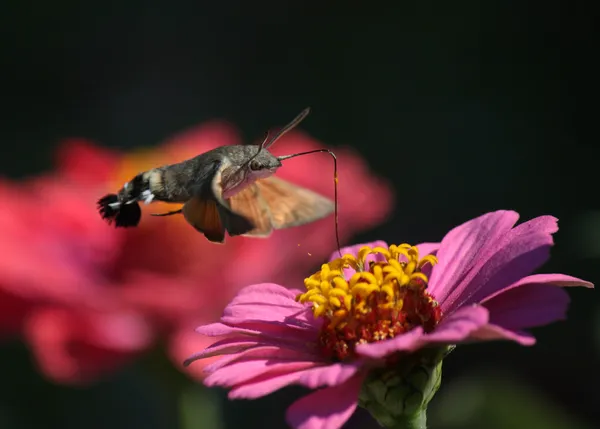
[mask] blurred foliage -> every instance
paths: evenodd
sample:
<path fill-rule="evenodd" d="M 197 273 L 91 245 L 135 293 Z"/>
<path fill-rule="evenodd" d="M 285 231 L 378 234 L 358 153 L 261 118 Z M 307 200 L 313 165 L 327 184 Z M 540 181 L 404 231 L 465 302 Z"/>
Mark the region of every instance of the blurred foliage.
<path fill-rule="evenodd" d="M 197 385 L 193 385 L 187 387 L 180 395 L 179 407 L 182 429 L 223 429 L 224 426 L 221 421 L 221 403 L 215 391 Z"/>
<path fill-rule="evenodd" d="M 444 389 L 441 390 L 430 408 L 429 419 L 431 427 L 453 429 L 477 429 L 485 427 L 487 429 L 591 429 L 592 425 L 587 425 L 547 397 L 544 393 L 520 380 L 510 373 L 489 368 L 485 370 L 479 370 L 444 384 Z"/>
<path fill-rule="evenodd" d="M 161 380 L 161 371 L 146 372 L 142 366 L 129 367 L 94 385 L 87 387 L 71 387 L 57 386 L 48 382 L 39 375 L 29 357 L 28 351 L 20 344 L 14 342 L 0 347 L 3 364 L 0 370 L 0 377 L 2 384 L 0 390 L 1 418 L 10 421 L 10 425 L 0 428 L 53 428 L 74 429 L 79 428 L 100 429 L 104 428 L 123 429 L 137 427 L 152 429 L 172 428 L 177 426 L 177 391 Z M 173 369 L 169 368 L 170 373 L 169 379 L 178 379 Z M 154 365 L 155 369 L 160 369 L 160 365 Z"/>

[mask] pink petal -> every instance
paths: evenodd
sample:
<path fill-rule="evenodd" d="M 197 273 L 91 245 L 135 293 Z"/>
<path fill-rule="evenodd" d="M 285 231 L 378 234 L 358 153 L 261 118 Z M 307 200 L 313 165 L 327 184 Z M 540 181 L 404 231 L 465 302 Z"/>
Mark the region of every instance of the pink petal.
<path fill-rule="evenodd" d="M 207 374 L 203 371 L 206 366 L 220 359 L 220 356 L 213 356 L 205 358 L 201 360 L 195 361 L 194 365 L 184 365 L 186 359 L 189 359 L 192 354 L 198 350 L 203 350 L 211 346 L 215 342 L 213 338 L 197 335 L 194 331 L 187 328 L 190 325 L 186 322 L 181 323 L 187 327 L 177 329 L 168 336 L 168 346 L 167 351 L 170 359 L 177 369 L 198 380 L 203 380 Z"/>
<path fill-rule="evenodd" d="M 230 399 L 237 398 L 254 398 L 266 395 L 285 386 L 293 384 L 297 384 L 314 389 L 324 386 L 334 386 L 345 383 L 357 373 L 361 366 L 360 362 L 347 363 L 340 363 L 329 365 L 317 364 L 311 368 L 289 374 L 277 374 L 267 373 L 249 380 L 241 385 L 234 388 L 229 395 Z"/>
<path fill-rule="evenodd" d="M 273 361 L 311 361 L 320 362 L 321 358 L 310 350 L 302 350 L 298 348 L 294 349 L 282 348 L 278 346 L 270 345 L 259 345 L 232 355 L 222 356 L 219 360 L 205 367 L 206 372 L 213 372 L 231 364 L 234 362 L 261 359 L 269 359 Z"/>
<path fill-rule="evenodd" d="M 305 315 L 302 319 L 295 316 L 310 311 L 310 307 L 300 303 L 295 300 L 295 295 L 289 290 L 281 286 L 273 284 L 258 284 L 244 288 L 232 301 L 225 309 L 221 321 L 226 324 L 235 325 L 243 324 L 249 321 L 277 322 L 284 323 L 288 326 L 303 329 L 319 329 L 314 326 L 317 323 L 308 323 L 308 319 Z"/>
<path fill-rule="evenodd" d="M 247 338 L 234 337 L 232 338 L 226 338 L 212 344 L 200 352 L 195 353 L 187 359 L 184 363 L 185 366 L 189 365 L 193 361 L 219 355 L 225 355 L 239 353 L 244 351 L 259 344 L 256 340 L 247 339 Z"/>
<path fill-rule="evenodd" d="M 515 330 L 545 325 L 555 321 L 565 319 L 570 299 L 565 290 L 547 284 L 537 283 L 532 283 L 508 290 L 482 303 L 490 312 L 490 323 L 496 324 L 508 329 Z"/>
<path fill-rule="evenodd" d="M 479 306 L 469 306 L 460 309 L 444 318 L 431 334 L 425 334 L 420 326 L 408 332 L 393 339 L 379 342 L 357 345 L 356 352 L 361 355 L 372 358 L 382 358 L 393 353 L 400 351 L 412 352 L 429 345 L 440 344 L 454 344 L 465 341 L 469 336 L 473 332 L 488 323 L 489 315 L 486 308 Z"/>
<path fill-rule="evenodd" d="M 442 306 L 444 310 L 450 311 L 461 306 L 479 302 L 487 296 L 513 283 L 526 276 L 545 262 L 549 257 L 550 248 L 553 244 L 552 234 L 558 230 L 557 219 L 551 216 L 541 216 L 518 226 L 507 233 L 497 244 L 488 257 L 482 257 L 480 261 L 454 291 L 449 296 Z"/>
<path fill-rule="evenodd" d="M 435 255 L 439 248 L 441 243 L 437 243 L 433 242 L 429 243 L 423 243 L 416 245 L 419 252 L 419 257 L 422 258 L 426 256 L 431 254 Z M 427 264 L 423 266 L 422 271 L 429 279 L 431 276 L 433 266 L 431 264 Z"/>
<path fill-rule="evenodd" d="M 194 330 L 202 335 L 213 337 L 218 336 L 223 336 L 233 334 L 244 334 L 254 336 L 260 335 L 260 332 L 248 330 L 249 329 L 241 329 L 234 327 L 218 322 L 200 326 Z"/>
<path fill-rule="evenodd" d="M 437 252 L 440 247 L 441 243 L 437 242 L 425 242 L 427 243 L 423 243 L 416 245 L 416 246 L 419 252 L 419 257 L 422 258 L 428 255 L 437 253 Z"/>
<path fill-rule="evenodd" d="M 269 347 L 279 350 L 283 348 L 290 350 L 297 356 L 305 354 L 315 355 L 311 348 L 302 343 L 298 343 L 278 341 L 260 340 L 262 341 L 248 339 L 244 337 L 234 337 L 232 338 L 226 338 L 210 345 L 200 352 L 195 353 L 188 357 L 184 362 L 185 367 L 196 361 L 202 359 L 206 359 L 215 356 L 228 356 L 235 360 L 244 354 L 250 349 Z M 222 357 L 218 362 L 223 362 L 227 361 L 227 357 Z"/>
<path fill-rule="evenodd" d="M 298 341 L 282 341 L 276 340 L 274 341 L 268 338 L 257 338 L 242 336 L 232 336 L 213 342 L 202 351 L 194 354 L 198 358 L 203 358 L 215 355 L 220 355 L 236 353 L 246 350 L 248 348 L 263 345 L 270 345 L 274 344 L 279 346 L 292 347 L 298 347 Z M 301 349 L 306 350 L 305 343 L 301 343 L 302 345 Z"/>
<path fill-rule="evenodd" d="M 490 324 L 479 329 L 470 336 L 474 339 L 481 340 L 494 340 L 503 339 L 515 341 L 523 345 L 531 345 L 535 344 L 535 338 L 527 333 L 520 332 L 521 329 L 547 324 L 553 321 L 565 318 L 569 302 L 569 298 L 565 291 L 551 286 L 565 287 L 578 286 L 593 287 L 593 284 L 574 277 L 561 274 L 538 274 L 523 278 L 504 289 L 497 292 L 485 299 L 482 303 L 490 312 Z"/>
<path fill-rule="evenodd" d="M 229 365 L 208 375 L 204 381 L 206 386 L 217 386 L 230 387 L 247 382 L 262 375 L 266 375 L 270 378 L 274 378 L 289 373 L 298 373 L 299 371 L 314 367 L 320 363 L 309 361 L 282 361 L 267 359 L 257 359 L 257 360 L 237 362 Z"/>
<path fill-rule="evenodd" d="M 469 339 L 477 341 L 507 340 L 514 341 L 524 346 L 530 346 L 535 344 L 536 340 L 531 334 L 522 332 L 516 332 L 508 330 L 496 325 L 488 324 L 481 327 L 470 334 Z"/>
<path fill-rule="evenodd" d="M 563 274 L 537 274 L 525 277 L 524 277 L 505 288 L 497 291 L 481 300 L 481 304 L 509 290 L 528 284 L 546 284 L 561 287 L 581 287 L 592 288 L 595 286 L 591 283 L 578 278 Z"/>
<path fill-rule="evenodd" d="M 286 413 L 286 420 L 293 428 L 300 429 L 337 429 L 342 427 L 352 415 L 357 407 L 358 397 L 363 381 L 363 376 L 355 376 L 344 384 L 319 390 L 304 397 L 298 400 L 289 407 Z"/>
<path fill-rule="evenodd" d="M 298 381 L 301 384 L 312 389 L 326 385 L 329 386 L 334 386 L 345 382 L 357 373 L 362 365 L 361 362 L 352 362 L 350 363 L 337 363 L 325 366 L 321 366 L 307 371 L 304 371 Z"/>
<path fill-rule="evenodd" d="M 272 322 L 257 320 L 253 320 L 243 321 L 238 319 L 235 324 L 240 328 L 245 328 L 249 330 L 260 332 L 260 337 L 265 338 L 278 339 L 287 342 L 308 342 L 316 341 L 318 334 L 318 327 L 306 327 L 299 323 L 294 318 L 290 318 L 290 320 L 285 322 Z"/>
<path fill-rule="evenodd" d="M 523 284 L 526 283 L 546 283 L 561 287 L 579 287 L 594 288 L 594 284 L 590 282 L 571 276 L 563 274 L 554 274 L 551 273 L 547 274 L 538 274 L 529 276 L 522 279 L 517 283 Z"/>
<path fill-rule="evenodd" d="M 296 384 L 302 372 L 291 372 L 291 373 L 279 375 L 265 374 L 255 378 L 246 383 L 235 386 L 231 389 L 228 395 L 228 399 L 253 399 L 268 395 L 284 387 L 291 385 Z"/>
<path fill-rule="evenodd" d="M 276 284 L 270 283 L 263 283 L 244 287 L 239 291 L 232 301 L 232 303 L 243 304 L 253 304 L 260 301 L 261 298 L 267 297 L 269 302 L 275 302 L 283 304 L 281 305 L 286 305 L 290 303 L 295 303 L 295 298 L 296 294 L 291 290 Z"/>
<path fill-rule="evenodd" d="M 356 346 L 356 351 L 359 355 L 372 358 L 382 358 L 399 351 L 413 351 L 419 349 L 423 341 L 422 338 L 426 335 L 421 327 L 416 327 L 410 331 L 393 339 L 384 341 L 366 344 L 360 344 Z"/>
<path fill-rule="evenodd" d="M 211 336 L 224 336 L 233 334 L 252 337 L 256 338 L 280 340 L 289 343 L 296 342 L 303 343 L 314 339 L 318 331 L 302 331 L 291 328 L 284 324 L 275 322 L 273 323 L 255 321 L 244 323 L 243 327 L 231 326 L 221 323 L 213 323 L 201 326 L 196 328 L 196 332 L 202 335 Z"/>
<path fill-rule="evenodd" d="M 451 293 L 456 293 L 455 289 L 478 261 L 487 254 L 497 245 L 497 240 L 509 231 L 518 219 L 519 215 L 513 211 L 498 211 L 485 214 L 456 227 L 446 234 L 441 243 L 437 255 L 439 262 L 434 268 L 429 283 L 430 292 L 440 303 L 445 302 Z"/>

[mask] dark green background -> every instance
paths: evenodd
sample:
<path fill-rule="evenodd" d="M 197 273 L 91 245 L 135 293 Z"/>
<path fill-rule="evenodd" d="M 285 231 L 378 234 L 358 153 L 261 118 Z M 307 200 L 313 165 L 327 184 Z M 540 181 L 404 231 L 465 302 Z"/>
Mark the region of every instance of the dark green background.
<path fill-rule="evenodd" d="M 64 137 L 81 136 L 111 147 L 129 148 L 153 144 L 185 128 L 213 118 L 232 120 L 248 139 L 262 136 L 267 128 L 286 122 L 307 105 L 314 111 L 301 126 L 325 144 L 355 146 L 378 173 L 394 181 L 398 197 L 398 208 L 386 224 L 355 240 L 383 238 L 391 242 L 438 241 L 450 227 L 492 209 L 515 209 L 526 219 L 549 213 L 561 219 L 552 260 L 543 270 L 567 273 L 596 282 L 600 273 L 600 215 L 596 182 L 600 150 L 597 139 L 598 96 L 592 2 L 447 1 L 345 2 L 162 1 L 82 2 L 61 0 L 24 2 L 4 1 L 0 21 L 2 30 L 0 170 L 6 176 L 21 177 L 50 168 L 55 145 Z M 431 428 L 594 428 L 600 421 L 597 362 L 600 354 L 600 309 L 596 291 L 573 289 L 569 321 L 535 331 L 540 343 L 530 350 L 506 343 L 460 347 L 445 361 L 445 381 L 430 411 Z M 263 400 L 227 403 L 222 393 L 202 391 L 172 369 L 159 349 L 93 388 L 74 390 L 49 385 L 34 373 L 23 345 L 10 344 L 0 347 L 0 429 L 9 428 L 225 428 L 284 427 L 283 410 L 302 390 L 290 389 Z M 356 414 L 356 427 L 373 427 L 367 415 Z"/>

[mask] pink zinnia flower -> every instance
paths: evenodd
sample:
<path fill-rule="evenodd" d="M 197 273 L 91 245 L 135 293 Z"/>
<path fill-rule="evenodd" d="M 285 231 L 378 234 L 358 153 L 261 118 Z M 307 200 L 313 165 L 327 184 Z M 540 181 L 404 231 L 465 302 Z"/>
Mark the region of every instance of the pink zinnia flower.
<path fill-rule="evenodd" d="M 6 336 L 18 336 L 27 343 L 41 371 L 55 382 L 82 383 L 96 380 L 163 340 L 174 363 L 182 370 L 181 362 L 194 351 L 207 345 L 204 339 L 190 331 L 189 327 L 217 320 L 222 309 L 244 284 L 291 276 L 299 281 L 317 258 L 326 258 L 335 240 L 332 216 L 304 226 L 277 231 L 268 239 L 232 238 L 224 245 L 211 244 L 180 217 L 152 218 L 148 213 L 172 210 L 173 205 L 157 204 L 142 207 L 145 213 L 139 228 L 120 230 L 107 226 L 96 210 L 96 199 L 108 192 L 113 192 L 140 171 L 189 158 L 218 146 L 243 143 L 233 126 L 222 122 L 210 122 L 187 131 L 154 148 L 122 153 L 79 140 L 67 141 L 59 151 L 58 171 L 21 182 L 0 181 L 0 198 L 11 203 L 0 210 L 0 333 Z M 340 216 L 342 240 L 383 221 L 392 208 L 391 187 L 371 172 L 365 162 L 352 149 L 337 149 L 340 184 L 339 200 L 344 209 Z M 316 155 L 311 157 L 299 157 L 286 163 L 276 175 L 328 196 L 333 196 L 333 175 L 331 158 Z M 274 148 L 279 154 L 318 148 L 324 146 L 300 131 L 288 133 Z M 378 200 L 378 206 L 365 212 L 364 207 L 372 197 Z M 196 376 L 201 376 L 199 366 L 186 369 Z M 291 260 L 299 260 L 292 271 L 288 268 Z M 262 264 L 263 257 L 276 263 Z"/>
<path fill-rule="evenodd" d="M 287 421 L 295 428 L 339 428 L 354 413 L 362 385 L 370 370 L 402 361 L 408 354 L 433 346 L 446 346 L 466 342 L 492 340 L 511 340 L 523 345 L 534 345 L 535 338 L 524 330 L 565 318 L 569 297 L 562 287 L 576 286 L 593 287 L 591 283 L 563 274 L 529 274 L 547 260 L 557 226 L 556 217 L 542 216 L 514 227 L 519 215 L 512 211 L 496 211 L 473 219 L 451 230 L 440 243 L 392 246 L 379 242 L 345 248 L 343 258 L 334 258 L 305 281 L 306 291 L 302 293 L 292 291 L 276 284 L 262 284 L 245 287 L 226 308 L 220 322 L 199 327 L 197 331 L 205 336 L 226 336 L 190 359 L 186 363 L 212 356 L 226 355 L 207 367 L 205 385 L 230 387 L 229 398 L 258 398 L 292 383 L 321 389 L 298 400 L 287 410 Z"/>

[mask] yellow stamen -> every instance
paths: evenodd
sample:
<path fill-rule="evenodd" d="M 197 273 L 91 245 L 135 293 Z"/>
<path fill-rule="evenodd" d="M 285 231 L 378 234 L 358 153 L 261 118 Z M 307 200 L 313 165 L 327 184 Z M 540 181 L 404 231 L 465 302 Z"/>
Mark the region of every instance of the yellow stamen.
<path fill-rule="evenodd" d="M 298 297 L 299 302 L 309 301 L 320 304 L 315 309 L 321 314 L 325 312 L 330 313 L 343 306 L 347 312 L 357 305 L 357 298 L 367 296 L 375 292 L 382 292 L 390 302 L 398 297 L 401 288 L 416 286 L 426 286 L 429 278 L 420 270 L 427 264 L 433 265 L 437 262 L 437 258 L 431 254 L 419 259 L 418 247 L 402 244 L 398 246 L 392 245 L 387 249 L 380 247 L 373 248 L 366 246 L 359 249 L 357 257 L 347 254 L 341 257 L 321 266 L 321 270 L 306 279 L 305 284 L 307 291 Z M 377 254 L 383 256 L 386 262 L 373 262 L 371 271 L 367 271 L 367 256 Z M 343 269 L 348 268 L 359 268 L 363 269 L 353 274 L 349 280 L 344 278 Z M 322 296 L 323 300 L 315 300 L 316 296 Z"/>
<path fill-rule="evenodd" d="M 302 303 L 311 303 L 314 316 L 325 318 L 327 322 L 324 326 L 321 336 L 322 345 L 327 353 L 342 359 L 352 353 L 355 344 L 391 338 L 408 330 L 417 325 L 422 325 L 428 332 L 439 320 L 441 313 L 437 304 L 427 292 L 428 276 L 421 271 L 427 264 L 432 265 L 437 264 L 437 258 L 431 254 L 420 258 L 417 247 L 406 244 L 388 246 L 389 248 L 365 246 L 359 249 L 357 256 L 347 254 L 326 264 L 322 265 L 319 271 L 305 279 L 306 292 L 299 294 L 296 299 Z M 345 268 L 356 271 L 347 279 L 344 273 Z M 369 259 L 370 255 L 379 255 L 374 259 Z"/>

